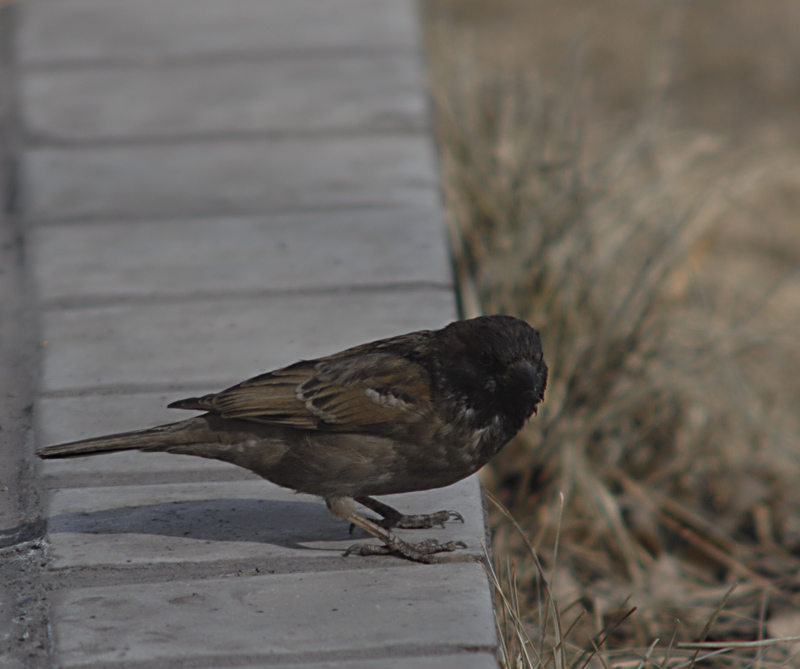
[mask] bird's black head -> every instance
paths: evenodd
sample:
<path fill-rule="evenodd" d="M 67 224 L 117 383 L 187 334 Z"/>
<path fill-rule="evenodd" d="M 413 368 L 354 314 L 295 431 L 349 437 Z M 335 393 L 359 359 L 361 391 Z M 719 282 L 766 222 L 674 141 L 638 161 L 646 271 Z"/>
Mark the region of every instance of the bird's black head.
<path fill-rule="evenodd" d="M 543 398 L 547 380 L 547 368 L 538 331 L 523 321 L 510 316 L 496 315 L 455 322 L 436 332 L 436 343 L 438 364 L 434 379 L 439 391 L 451 398 L 451 402 L 469 415 L 472 426 L 477 429 L 486 427 L 499 417 L 511 432 L 516 433 L 534 412 Z"/>

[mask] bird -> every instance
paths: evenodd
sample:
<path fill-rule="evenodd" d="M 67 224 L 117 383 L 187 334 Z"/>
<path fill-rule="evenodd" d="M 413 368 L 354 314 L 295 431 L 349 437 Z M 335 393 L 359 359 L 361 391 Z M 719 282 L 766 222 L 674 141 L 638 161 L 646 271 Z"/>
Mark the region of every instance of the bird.
<path fill-rule="evenodd" d="M 382 544 L 355 544 L 344 555 L 394 555 L 424 564 L 465 560 L 462 542 L 423 541 L 415 544 L 404 541 L 392 530 L 443 526 L 448 520 L 464 520 L 459 512 L 446 510 L 408 516 L 373 497 L 444 487 L 471 475 L 493 458 L 521 429 L 544 399 L 548 371 L 538 330 L 524 321 L 508 315 L 491 315 L 456 321 L 438 330 L 422 330 L 366 343 L 328 356 L 302 361 L 254 377 L 216 393 L 174 401 L 168 408 L 202 411 L 202 415 L 155 427 L 45 447 L 36 453 L 41 459 L 81 457 L 130 450 L 190 455 L 220 460 L 243 467 L 282 487 L 321 497 L 334 517 L 345 519 L 380 540 Z M 381 517 L 376 519 L 358 511 L 356 502 Z"/>

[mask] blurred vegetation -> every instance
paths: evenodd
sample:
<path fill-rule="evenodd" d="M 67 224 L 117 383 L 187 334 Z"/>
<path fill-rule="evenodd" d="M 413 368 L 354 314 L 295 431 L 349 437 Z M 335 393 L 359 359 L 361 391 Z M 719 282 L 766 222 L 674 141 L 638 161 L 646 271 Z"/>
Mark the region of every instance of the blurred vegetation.
<path fill-rule="evenodd" d="M 730 50 L 731 34 L 756 35 L 752 45 L 741 37 L 733 43 L 754 53 L 782 35 L 788 53 L 798 49 L 784 23 L 791 18 L 800 30 L 800 13 L 787 3 L 775 3 L 769 21 L 741 1 L 718 8 L 729 30 L 715 36 L 711 1 L 702 13 L 692 3 L 610 2 L 601 13 L 588 2 L 439 0 L 426 4 L 431 78 L 447 213 L 463 314 L 511 312 L 540 328 L 551 373 L 545 404 L 521 435 L 482 473 L 486 487 L 511 513 L 492 515 L 497 582 L 504 584 L 497 611 L 510 644 L 506 666 L 571 666 L 602 639 L 606 661 L 633 668 L 656 638 L 663 641 L 644 666 L 679 667 L 712 653 L 700 666 L 782 666 L 796 649 L 789 643 L 735 649 L 730 642 L 800 635 L 800 497 L 793 484 L 798 474 L 797 404 L 800 397 L 798 346 L 800 232 L 795 211 L 770 199 L 777 189 L 800 204 L 800 152 L 776 133 L 790 136 L 797 119 L 772 111 L 800 80 L 786 76 L 788 90 L 763 91 L 763 125 L 752 100 L 722 121 L 711 112 L 721 102 L 696 92 L 699 80 L 722 95 L 730 84 L 715 67 L 746 88 L 762 81 L 745 66 L 760 67 Z M 677 642 L 723 639 L 728 651 L 678 647 Z M 548 638 L 551 650 L 532 662 L 529 650 Z M 764 25 L 781 27 L 778 35 L 758 31 Z M 757 119 L 741 125 L 737 111 Z"/>

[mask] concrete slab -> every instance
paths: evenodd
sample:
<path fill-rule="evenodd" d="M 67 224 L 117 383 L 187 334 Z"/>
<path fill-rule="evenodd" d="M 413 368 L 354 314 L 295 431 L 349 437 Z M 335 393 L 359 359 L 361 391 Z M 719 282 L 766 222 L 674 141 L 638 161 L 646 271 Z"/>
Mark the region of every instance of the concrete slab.
<path fill-rule="evenodd" d="M 36 406 L 37 446 L 43 446 L 158 425 L 182 419 L 192 414 L 165 408 L 168 403 L 195 392 L 141 393 L 85 396 L 39 399 Z M 128 483 L 135 478 L 140 481 L 163 482 L 165 478 L 184 481 L 187 477 L 204 478 L 258 478 L 243 469 L 218 461 L 174 455 L 162 454 L 158 457 L 133 451 L 94 457 L 63 460 L 39 461 L 39 472 L 46 486 L 55 487 L 66 485 L 102 485 L 119 478 L 122 472 Z M 220 388 L 197 389 L 197 395 L 212 392 Z"/>
<path fill-rule="evenodd" d="M 39 471 L 43 485 L 49 488 L 61 488 L 114 485 L 131 485 L 169 484 L 183 482 L 262 480 L 256 475 L 236 466 L 213 460 L 166 454 L 153 455 L 131 451 L 86 458 L 42 461 L 39 465 Z"/>
<path fill-rule="evenodd" d="M 123 216 L 128 217 L 261 213 L 307 208 L 413 204 L 434 207 L 438 204 L 437 180 L 431 143 L 426 135 L 410 136 L 295 137 L 265 139 L 197 141 L 189 143 L 28 149 L 21 158 L 24 211 L 31 218 L 62 218 Z"/>
<path fill-rule="evenodd" d="M 187 295 L 342 286 L 362 286 L 417 282 L 451 286 L 443 231 L 439 225 L 441 210 L 410 207 L 269 215 L 257 217 L 182 219 L 161 221 L 72 223 L 38 227 L 30 232 L 39 294 L 44 301 L 78 297 L 109 297 L 137 295 Z"/>
<path fill-rule="evenodd" d="M 168 403 L 190 395 L 210 393 L 222 389 L 218 387 L 193 388 L 189 391 L 131 393 L 106 395 L 100 394 L 90 394 L 70 397 L 40 398 L 36 405 L 37 445 L 43 446 L 88 438 L 111 433 L 138 429 L 176 421 L 194 415 L 189 412 L 166 408 Z M 71 461 L 77 463 L 82 462 L 106 460 L 115 456 Z M 70 461 L 47 461 L 44 465 L 68 464 Z M 187 460 L 178 456 L 169 456 L 168 459 Z"/>
<path fill-rule="evenodd" d="M 372 55 L 368 57 L 339 57 L 321 56 L 198 63 L 160 63 L 151 67 L 102 67 L 30 71 L 21 81 L 21 99 L 27 132 L 39 138 L 74 141 L 195 136 L 201 133 L 252 133 L 308 130 L 319 131 L 425 129 L 427 124 L 426 103 L 421 69 L 415 59 L 405 55 Z"/>
<path fill-rule="evenodd" d="M 302 653 L 321 653 L 319 660 L 342 651 L 377 651 L 391 658 L 393 648 L 424 654 L 424 649 L 488 648 L 497 642 L 483 568 L 478 564 L 446 565 L 446 567 L 417 565 L 315 574 L 294 574 L 79 589 L 55 593 L 53 606 L 60 667 L 84 663 L 139 662 L 253 655 L 274 661 Z"/>
<path fill-rule="evenodd" d="M 419 290 L 362 292 L 218 299 L 86 309 L 51 310 L 42 315 L 42 333 L 47 343 L 43 355 L 42 389 L 45 393 L 119 387 L 135 390 L 159 390 L 183 384 L 220 388 L 303 358 L 310 359 L 379 338 L 414 330 L 441 327 L 454 318 L 453 296 L 449 290 Z"/>
<path fill-rule="evenodd" d="M 376 49 L 381 51 L 396 49 L 417 55 L 420 43 L 415 4 L 412 0 L 338 0 L 334 3 L 311 0 L 226 0 L 225 4 L 212 0 L 127 0 L 121 3 L 102 0 L 29 0 L 24 6 L 18 40 L 18 52 L 23 65 L 71 61 L 136 59 L 150 61 L 173 57 L 283 51 L 343 49 L 347 50 Z"/>
<path fill-rule="evenodd" d="M 167 401 L 223 387 L 270 368 L 416 328 L 440 327 L 455 316 L 440 227 L 438 182 L 419 72 L 420 37 L 413 0 L 124 0 L 29 0 L 21 5 L 15 56 L 24 104 L 18 211 L 33 242 L 43 340 L 43 377 L 37 409 L 40 442 L 49 443 L 180 419 L 163 408 Z M 492 666 L 496 637 L 486 576 L 478 564 L 418 565 L 391 558 L 342 558 L 342 550 L 356 542 L 377 542 L 332 518 L 322 502 L 249 477 L 248 472 L 203 459 L 136 453 L 43 463 L 41 487 L 52 486 L 36 517 L 46 517 L 48 558 L 28 578 L 37 586 L 39 661 L 64 666 L 233 666 L 480 668 Z M 462 540 L 479 556 L 485 529 L 476 477 L 449 488 L 386 498 L 409 514 L 456 508 L 468 523 L 400 533 L 409 540 Z"/>
<path fill-rule="evenodd" d="M 349 535 L 347 523 L 333 518 L 321 500 L 280 488 L 263 480 L 218 483 L 196 483 L 63 489 L 53 492 L 50 500 L 47 535 L 52 568 L 198 563 L 226 560 L 270 559 L 295 560 L 337 559 L 368 565 L 369 558 L 357 556 L 343 557 L 343 552 L 354 543 L 379 543 L 361 530 Z M 448 488 L 381 497 L 387 503 L 406 513 L 428 513 L 444 509 L 460 511 L 466 522 L 447 522 L 446 527 L 424 530 L 400 530 L 397 534 L 412 542 L 435 538 L 441 541 L 465 541 L 467 552 L 477 556 L 483 555 L 484 527 L 477 478 L 473 476 Z M 163 455 L 149 454 L 155 460 Z"/>

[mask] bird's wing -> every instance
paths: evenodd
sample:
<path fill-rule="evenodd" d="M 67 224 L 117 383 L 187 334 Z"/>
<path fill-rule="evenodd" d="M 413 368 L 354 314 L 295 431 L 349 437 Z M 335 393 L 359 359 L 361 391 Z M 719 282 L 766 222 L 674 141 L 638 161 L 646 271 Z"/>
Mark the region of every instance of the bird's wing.
<path fill-rule="evenodd" d="M 314 361 L 303 361 L 282 369 L 255 377 L 216 394 L 174 402 L 170 407 L 210 411 L 226 418 L 234 418 L 310 430 L 355 431 L 423 416 L 431 409 L 429 373 L 420 364 L 384 351 L 355 350 Z"/>

